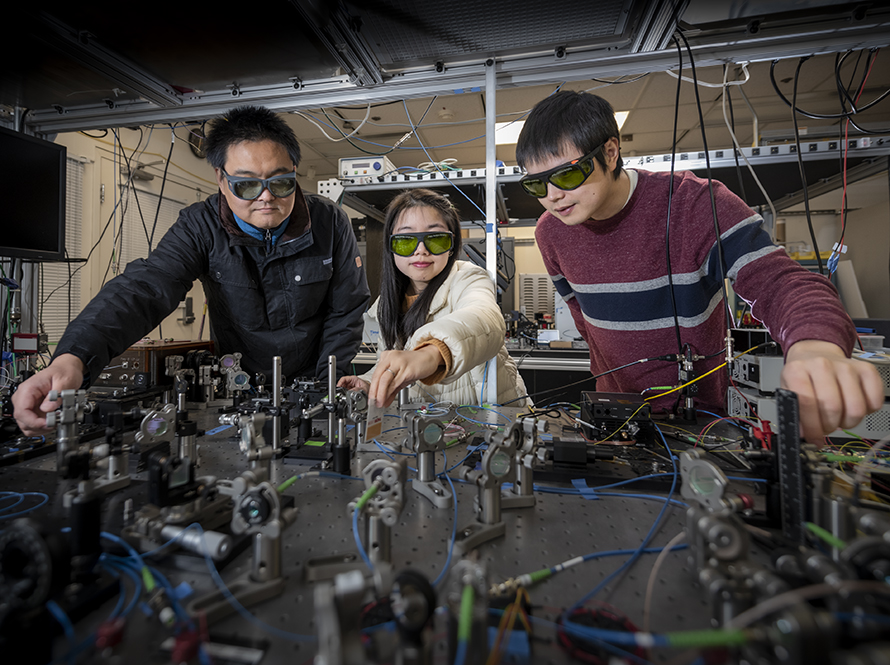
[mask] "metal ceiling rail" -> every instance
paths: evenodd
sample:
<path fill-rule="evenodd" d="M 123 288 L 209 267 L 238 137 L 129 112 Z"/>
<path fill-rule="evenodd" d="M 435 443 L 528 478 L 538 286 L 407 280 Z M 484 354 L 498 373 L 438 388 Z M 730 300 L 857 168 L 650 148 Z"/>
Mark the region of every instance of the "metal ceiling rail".
<path fill-rule="evenodd" d="M 148 102 L 123 103 L 112 109 L 98 105 L 32 111 L 24 121 L 29 129 L 39 134 L 162 122 L 202 120 L 221 113 L 235 105 L 246 103 L 261 104 L 280 112 L 334 105 L 381 102 L 481 90 L 485 85 L 485 62 L 481 60 L 459 64 L 446 63 L 445 71 L 437 72 L 433 66 L 386 73 L 388 78 L 381 86 L 357 87 L 345 76 L 272 86 L 246 87 L 185 96 L 177 108 L 162 108 Z M 687 34 L 698 66 L 704 67 L 729 63 L 786 58 L 856 49 L 881 47 L 890 44 L 890 14 L 885 14 L 866 24 L 839 21 L 835 24 L 820 23 L 818 27 L 801 25 L 791 34 L 771 30 L 766 25 L 755 35 L 748 35 L 741 29 L 723 33 Z M 643 53 L 589 48 L 568 50 L 563 58 L 538 52 L 527 56 L 512 56 L 497 60 L 497 87 L 524 86 L 659 71 L 676 67 L 676 52 L 672 49 Z"/>
<path fill-rule="evenodd" d="M 368 47 L 353 19 L 341 4 L 330 6 L 311 2 L 307 0 L 291 0 L 306 22 L 337 60 L 344 71 L 349 72 L 350 79 L 358 85 L 366 86 L 384 83 L 380 63 Z"/>

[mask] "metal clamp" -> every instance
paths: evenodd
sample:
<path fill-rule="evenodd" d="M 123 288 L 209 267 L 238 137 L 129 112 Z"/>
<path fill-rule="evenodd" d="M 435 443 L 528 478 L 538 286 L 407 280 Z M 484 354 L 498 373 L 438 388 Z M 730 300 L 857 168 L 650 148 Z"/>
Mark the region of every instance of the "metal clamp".
<path fill-rule="evenodd" d="M 444 438 L 445 426 L 441 420 L 424 416 L 410 412 L 406 412 L 403 417 L 406 421 L 408 433 L 404 446 L 416 453 L 417 477 L 412 484 L 413 489 L 429 500 L 436 508 L 445 509 L 452 507 L 453 497 L 451 491 L 442 484 L 435 474 L 435 454 L 445 449 L 445 442 Z"/>

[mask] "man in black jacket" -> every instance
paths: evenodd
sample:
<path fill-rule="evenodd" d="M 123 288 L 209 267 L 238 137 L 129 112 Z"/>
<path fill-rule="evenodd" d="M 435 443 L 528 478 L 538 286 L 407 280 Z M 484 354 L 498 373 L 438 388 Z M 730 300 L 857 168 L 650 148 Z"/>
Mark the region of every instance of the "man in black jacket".
<path fill-rule="evenodd" d="M 213 338 L 218 353 L 241 352 L 244 371 L 271 374 L 273 356 L 281 355 L 284 376 L 326 376 L 328 355 L 338 356 L 338 374 L 344 374 L 361 341 L 362 320 L 370 295 L 351 223 L 339 207 L 321 196 L 300 192 L 295 170 L 300 161 L 300 147 L 289 125 L 266 108 L 245 106 L 231 110 L 214 122 L 206 142 L 207 159 L 215 169 L 220 192 L 181 211 L 179 218 L 147 258 L 130 262 L 123 274 L 109 282 L 66 329 L 50 366 L 23 383 L 13 397 L 16 421 L 26 435 L 46 431 L 45 414 L 56 407 L 47 398 L 48 391 L 78 388 L 90 382 L 112 359 L 156 327 L 175 309 L 197 278 L 201 280 L 207 300 Z"/>

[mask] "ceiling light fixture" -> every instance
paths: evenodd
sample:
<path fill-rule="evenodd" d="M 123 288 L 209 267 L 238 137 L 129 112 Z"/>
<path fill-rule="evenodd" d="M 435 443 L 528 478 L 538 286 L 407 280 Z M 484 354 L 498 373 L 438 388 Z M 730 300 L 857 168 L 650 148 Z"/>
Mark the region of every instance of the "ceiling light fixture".
<path fill-rule="evenodd" d="M 496 123 L 495 131 L 496 145 L 504 145 L 517 143 L 518 137 L 526 121 L 520 120 L 508 122 L 500 122 Z M 615 117 L 620 132 L 629 114 L 629 111 L 617 111 Z"/>
<path fill-rule="evenodd" d="M 629 114 L 629 111 L 619 111 L 614 113 L 615 119 L 617 123 L 619 131 L 620 131 L 624 124 Z"/>
<path fill-rule="evenodd" d="M 520 133 L 524 125 L 524 121 L 503 122 L 497 122 L 495 125 L 495 141 L 496 145 L 516 144 Z"/>

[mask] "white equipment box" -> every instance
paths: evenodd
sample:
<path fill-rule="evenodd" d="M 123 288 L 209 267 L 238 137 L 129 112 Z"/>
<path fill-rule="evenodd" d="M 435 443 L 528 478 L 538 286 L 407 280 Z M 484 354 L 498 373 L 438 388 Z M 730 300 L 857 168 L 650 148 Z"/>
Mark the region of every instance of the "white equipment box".
<path fill-rule="evenodd" d="M 395 171 L 395 167 L 389 158 L 382 156 L 369 156 L 364 157 L 342 158 L 339 161 L 339 177 L 345 179 L 351 179 L 361 182 L 369 182 L 368 178 L 374 178 L 389 174 Z"/>
<path fill-rule="evenodd" d="M 772 432 L 777 432 L 778 416 L 775 397 L 759 394 L 756 390 L 729 387 L 727 394 L 727 411 L 730 416 L 750 419 L 752 415 L 749 405 L 754 409 L 762 420 L 769 421 Z M 839 429 L 828 435 L 833 438 L 851 439 L 860 437 L 865 439 L 876 440 L 890 435 L 890 403 L 885 402 L 882 408 L 875 412 L 867 415 L 857 426 L 849 429 L 848 433 Z"/>
<path fill-rule="evenodd" d="M 776 356 L 745 354 L 735 358 L 732 367 L 732 377 L 735 382 L 757 389 L 763 393 L 773 394 L 780 386 L 780 377 L 784 364 L 784 358 L 780 355 Z"/>

